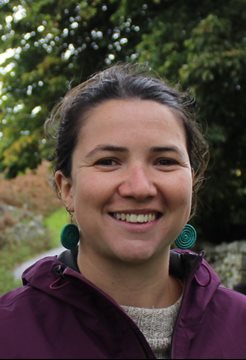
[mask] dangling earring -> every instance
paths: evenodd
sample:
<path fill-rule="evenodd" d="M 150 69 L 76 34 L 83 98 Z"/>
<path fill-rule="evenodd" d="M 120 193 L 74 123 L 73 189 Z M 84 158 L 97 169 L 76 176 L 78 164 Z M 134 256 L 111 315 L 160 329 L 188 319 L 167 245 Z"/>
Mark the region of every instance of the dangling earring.
<path fill-rule="evenodd" d="M 197 235 L 195 228 L 191 225 L 190 224 L 186 224 L 181 233 L 175 241 L 176 248 L 177 247 L 181 249 L 187 249 L 191 248 L 195 245 L 196 241 Z"/>
<path fill-rule="evenodd" d="M 69 224 L 65 225 L 61 233 L 61 242 L 64 247 L 70 250 L 71 250 L 76 247 L 79 241 L 80 235 L 78 227 L 74 224 Z"/>
<path fill-rule="evenodd" d="M 70 250 L 74 249 L 77 245 L 79 241 L 80 235 L 79 229 L 78 228 L 75 224 L 72 223 L 65 225 L 64 228 L 63 227 L 60 238 L 61 240 L 61 244 L 66 248 Z M 72 221 L 72 216 L 71 211 L 66 208 L 66 209 L 70 215 L 71 219 L 71 223 Z"/>

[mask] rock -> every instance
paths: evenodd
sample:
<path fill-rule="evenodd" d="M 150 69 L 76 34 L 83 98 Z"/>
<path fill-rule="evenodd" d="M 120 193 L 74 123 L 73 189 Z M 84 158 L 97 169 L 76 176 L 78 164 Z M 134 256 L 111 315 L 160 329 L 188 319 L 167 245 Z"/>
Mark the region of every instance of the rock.
<path fill-rule="evenodd" d="M 212 244 L 203 244 L 203 248 L 205 251 L 205 258 L 213 267 L 220 277 L 223 285 L 230 288 L 238 288 L 236 289 L 244 288 L 244 283 L 246 289 L 246 240 L 242 240 L 229 243 L 223 243 L 214 247 Z"/>

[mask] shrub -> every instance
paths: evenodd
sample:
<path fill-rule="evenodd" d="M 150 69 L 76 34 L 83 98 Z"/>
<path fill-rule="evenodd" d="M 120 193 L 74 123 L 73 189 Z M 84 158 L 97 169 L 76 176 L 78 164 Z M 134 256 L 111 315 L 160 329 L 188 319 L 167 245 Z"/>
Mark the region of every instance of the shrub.
<path fill-rule="evenodd" d="M 43 215 L 47 215 L 63 205 L 56 195 L 50 184 L 49 178 L 50 176 L 50 162 L 45 161 L 35 170 L 29 170 L 24 174 L 10 180 L 0 179 L 0 204 L 5 204 L 23 208 Z"/>

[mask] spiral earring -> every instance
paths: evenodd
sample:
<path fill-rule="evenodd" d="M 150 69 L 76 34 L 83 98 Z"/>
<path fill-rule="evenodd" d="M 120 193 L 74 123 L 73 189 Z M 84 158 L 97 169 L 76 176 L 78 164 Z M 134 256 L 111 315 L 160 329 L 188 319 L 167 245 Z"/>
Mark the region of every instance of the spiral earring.
<path fill-rule="evenodd" d="M 70 250 L 74 249 L 77 245 L 79 241 L 80 235 L 80 233 L 78 228 L 75 224 L 72 223 L 65 225 L 64 228 L 63 227 L 60 238 L 61 242 L 61 243 L 65 248 Z M 71 223 L 72 221 L 72 215 L 70 210 L 66 208 L 67 212 L 69 213 L 71 218 Z"/>
<path fill-rule="evenodd" d="M 197 237 L 197 234 L 195 229 L 192 225 L 188 224 L 186 224 L 181 233 L 175 241 L 175 246 L 181 249 L 187 249 L 191 248 L 195 245 Z"/>

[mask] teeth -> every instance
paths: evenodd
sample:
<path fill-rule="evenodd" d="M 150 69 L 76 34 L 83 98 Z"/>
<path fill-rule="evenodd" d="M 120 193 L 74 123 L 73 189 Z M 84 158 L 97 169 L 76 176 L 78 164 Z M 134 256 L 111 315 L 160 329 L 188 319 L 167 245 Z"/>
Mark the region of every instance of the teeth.
<path fill-rule="evenodd" d="M 131 223 L 146 223 L 152 221 L 153 221 L 156 219 L 156 215 L 155 213 L 143 214 L 139 214 L 113 213 L 113 216 L 118 220 L 125 221 Z"/>

